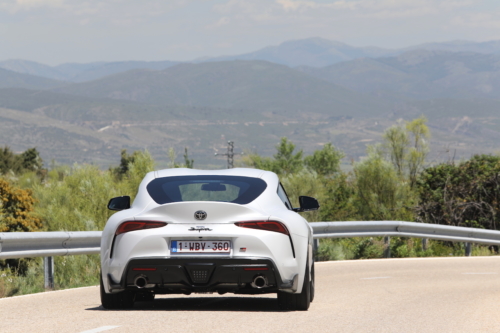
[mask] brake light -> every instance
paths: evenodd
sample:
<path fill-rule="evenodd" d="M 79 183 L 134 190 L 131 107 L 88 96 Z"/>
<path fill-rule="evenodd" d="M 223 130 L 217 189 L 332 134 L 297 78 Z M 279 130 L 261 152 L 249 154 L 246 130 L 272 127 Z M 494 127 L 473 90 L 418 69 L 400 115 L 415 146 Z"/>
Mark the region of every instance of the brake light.
<path fill-rule="evenodd" d="M 282 233 L 286 235 L 290 235 L 285 225 L 280 222 L 276 221 L 248 221 L 246 222 L 236 222 L 235 225 L 239 227 L 249 228 L 263 230 L 272 231 Z"/>
<path fill-rule="evenodd" d="M 147 229 L 163 227 L 167 225 L 168 224 L 164 222 L 146 221 L 126 221 L 128 222 L 123 222 L 117 229 L 115 233 L 115 235 L 117 235 L 132 231 Z"/>

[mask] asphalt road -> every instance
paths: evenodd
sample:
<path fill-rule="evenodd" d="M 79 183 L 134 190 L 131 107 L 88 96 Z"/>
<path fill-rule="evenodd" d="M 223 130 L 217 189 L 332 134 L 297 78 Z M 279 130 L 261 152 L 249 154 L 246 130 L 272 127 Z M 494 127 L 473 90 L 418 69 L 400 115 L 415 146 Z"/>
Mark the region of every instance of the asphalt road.
<path fill-rule="evenodd" d="M 313 332 L 500 332 L 500 317 L 498 310 L 500 295 L 500 257 L 468 258 L 394 259 L 316 263 L 316 298 L 307 312 L 284 312 L 279 310 L 275 296 L 263 297 L 250 297 L 207 295 L 175 296 L 160 296 L 151 303 L 136 303 L 133 310 L 119 311 L 104 310 L 100 305 L 98 286 L 0 299 L 0 332 L 184 332 Z"/>

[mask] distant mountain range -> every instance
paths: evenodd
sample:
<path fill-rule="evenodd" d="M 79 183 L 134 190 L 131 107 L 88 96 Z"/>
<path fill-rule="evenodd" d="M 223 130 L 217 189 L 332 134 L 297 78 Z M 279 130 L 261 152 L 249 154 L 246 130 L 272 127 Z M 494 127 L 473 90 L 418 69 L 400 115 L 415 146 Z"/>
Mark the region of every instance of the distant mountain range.
<path fill-rule="evenodd" d="M 106 76 L 139 68 L 143 69 L 162 70 L 177 64 L 180 62 L 168 61 L 158 61 L 154 62 L 140 61 L 106 62 L 97 62 L 84 64 L 74 63 L 67 63 L 56 66 L 50 66 L 31 61 L 21 60 L 8 60 L 4 61 L 0 61 L 0 68 L 20 73 L 43 77 L 57 80 L 73 82 L 81 82 L 94 80 Z"/>
<path fill-rule="evenodd" d="M 489 54 L 500 54 L 500 41 L 475 42 L 469 41 L 458 40 L 454 41 L 437 43 L 426 43 L 413 46 L 401 49 L 404 52 L 412 50 L 437 50 L 455 52 L 467 52 Z"/>
<path fill-rule="evenodd" d="M 396 93 L 414 99 L 451 98 L 487 98 L 500 99 L 500 55 L 464 52 L 414 50 L 406 52 L 396 57 L 376 58 L 377 59 L 365 58 L 339 63 L 322 68 L 300 67 L 303 72 L 359 92 L 366 92 L 386 96 L 390 98 Z"/>
<path fill-rule="evenodd" d="M 393 57 L 409 51 L 418 50 L 438 50 L 454 52 L 468 52 L 488 54 L 500 54 L 500 41 L 479 42 L 457 41 L 438 43 L 427 43 L 399 49 L 387 49 L 376 47 L 355 47 L 343 43 L 320 38 L 310 38 L 306 39 L 288 41 L 276 46 L 269 46 L 254 52 L 239 55 L 215 57 L 196 58 L 193 63 L 236 60 L 261 60 L 292 67 L 304 66 L 313 67 L 325 67 L 338 63 L 363 58 Z M 0 68 L 20 73 L 33 75 L 62 81 L 79 82 L 89 81 L 110 75 L 136 69 L 162 70 L 180 63 L 173 61 L 155 61 L 151 62 L 143 61 L 97 62 L 84 64 L 72 63 L 67 63 L 56 66 L 49 66 L 31 61 L 14 59 L 12 60 L 0 61 Z"/>
<path fill-rule="evenodd" d="M 86 64 L 65 64 L 53 67 L 28 61 L 14 60 L 0 62 L 0 146 L 8 145 L 17 150 L 38 146 L 45 160 L 55 159 L 63 163 L 86 162 L 105 166 L 118 163 L 120 149 L 149 149 L 160 163 L 165 163 L 169 146 L 179 151 L 188 146 L 192 156 L 206 167 L 220 167 L 225 162 L 212 156 L 215 150 L 225 148 L 228 139 L 234 140 L 240 149 L 271 155 L 280 137 L 287 136 L 308 153 L 329 141 L 345 151 L 349 158 L 356 159 L 365 154 L 366 144 L 377 142 L 383 130 L 400 118 L 409 119 L 423 115 L 428 117 L 433 136 L 433 159 L 442 160 L 451 156 L 466 157 L 473 153 L 497 151 L 500 136 L 500 42 L 456 42 L 423 44 L 411 48 L 392 50 L 372 47 L 360 48 L 318 38 L 288 42 L 239 56 L 199 59 L 189 63 L 163 62 L 106 62 Z"/>
<path fill-rule="evenodd" d="M 379 114 L 390 105 L 381 100 L 348 89 L 285 66 L 262 61 L 227 61 L 196 64 L 182 64 L 161 71 L 145 70 L 136 70 L 110 76 L 99 80 L 71 85 L 55 89 L 57 92 L 94 98 L 103 98 L 125 100 L 156 105 L 179 105 L 201 107 L 222 108 L 236 110 L 249 110 L 261 112 L 274 112 L 281 115 L 286 115 L 295 119 L 310 117 L 315 114 L 326 116 L 365 116 L 371 114 Z"/>
<path fill-rule="evenodd" d="M 30 89 L 48 89 L 63 85 L 65 84 L 65 82 L 49 79 L 44 77 L 27 74 L 20 73 L 0 68 L 0 88 L 5 88 L 14 87 Z"/>
<path fill-rule="evenodd" d="M 366 57 L 382 57 L 397 54 L 397 50 L 392 50 L 373 47 L 354 47 L 343 43 L 320 38 L 311 38 L 307 39 L 288 41 L 276 46 L 270 46 L 254 52 L 240 55 L 216 57 L 199 59 L 198 62 L 217 61 L 242 60 L 262 60 L 284 65 L 291 67 L 303 66 L 322 67 L 336 63 Z"/>
<path fill-rule="evenodd" d="M 320 38 L 309 38 L 307 39 L 288 41 L 276 46 L 270 46 L 254 52 L 240 55 L 198 59 L 201 61 L 255 60 L 262 60 L 285 65 L 292 67 L 304 66 L 315 67 L 324 67 L 338 63 L 363 58 L 369 58 L 392 57 L 411 51 L 420 50 L 481 53 L 486 54 L 500 54 L 500 41 L 479 42 L 461 41 L 457 41 L 438 43 L 427 43 L 399 49 L 388 49 L 376 47 L 354 47 L 343 43 Z"/>

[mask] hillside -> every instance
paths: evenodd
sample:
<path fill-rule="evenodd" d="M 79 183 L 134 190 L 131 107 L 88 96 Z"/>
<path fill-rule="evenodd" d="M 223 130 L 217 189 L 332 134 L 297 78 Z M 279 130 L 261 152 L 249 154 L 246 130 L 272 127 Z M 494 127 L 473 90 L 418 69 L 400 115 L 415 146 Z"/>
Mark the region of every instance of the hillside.
<path fill-rule="evenodd" d="M 56 89 L 55 91 L 71 94 L 96 98 L 111 98 L 158 105 L 182 105 L 189 106 L 249 110 L 263 112 L 273 112 L 295 118 L 322 116 L 362 116 L 379 114 L 387 111 L 390 106 L 383 101 L 351 91 L 339 86 L 283 66 L 261 61 L 229 61 L 197 64 L 181 64 L 162 71 L 139 70 L 123 73 L 86 83 L 82 83 Z"/>
<path fill-rule="evenodd" d="M 71 123 L 104 125 L 110 122 L 120 123 L 137 122 L 172 121 L 202 119 L 206 121 L 229 120 L 236 115 L 240 121 L 256 121 L 266 117 L 257 112 L 253 113 L 243 113 L 239 114 L 237 110 L 215 109 L 204 107 L 176 106 L 159 106 L 129 101 L 119 101 L 111 99 L 85 97 L 47 91 L 39 91 L 17 88 L 0 89 L 0 108 L 22 111 L 45 116 L 57 120 L 65 121 Z"/>
<path fill-rule="evenodd" d="M 393 92 L 410 98 L 421 99 L 444 98 L 498 98 L 500 91 L 500 55 L 496 55 L 473 53 L 457 53 L 445 51 L 436 51 L 414 50 L 395 57 L 372 59 L 359 59 L 322 68 L 300 67 L 304 72 L 356 91 L 375 93 Z"/>
<path fill-rule="evenodd" d="M 123 61 L 119 62 L 104 62 L 87 64 L 67 63 L 57 66 L 54 68 L 66 76 L 68 81 L 75 82 L 84 82 L 99 79 L 111 75 L 137 69 L 141 69 L 162 70 L 178 64 L 180 62 L 168 61 Z"/>
<path fill-rule="evenodd" d="M 45 78 L 28 74 L 24 74 L 0 68 L 0 89 L 2 88 L 13 87 L 31 89 L 49 89 L 55 87 L 61 86 L 67 84 L 67 83 L 60 81 Z"/>
<path fill-rule="evenodd" d="M 11 60 L 0 61 L 0 68 L 8 70 L 19 73 L 32 75 L 57 80 L 67 80 L 67 77 L 56 69 L 50 66 L 32 61 L 17 59 L 9 59 Z"/>
<path fill-rule="evenodd" d="M 453 52 L 468 52 L 488 54 L 500 54 L 500 41 L 475 42 L 467 41 L 456 41 L 433 43 L 428 43 L 397 49 L 390 49 L 371 46 L 359 47 L 339 42 L 316 37 L 297 40 L 286 41 L 278 45 L 265 47 L 259 50 L 243 54 L 214 57 L 204 57 L 193 60 L 194 63 L 240 60 L 261 60 L 293 67 L 306 66 L 316 68 L 329 66 L 340 62 L 344 62 L 362 58 L 375 58 L 397 56 L 408 51 L 423 50 L 437 50 Z M 66 63 L 56 66 L 49 66 L 31 61 L 16 59 L 0 61 L 0 67 L 15 72 L 71 82 L 84 82 L 98 79 L 106 76 L 124 72 L 135 69 L 141 69 L 162 70 L 180 63 L 175 61 L 123 61 L 80 63 Z"/>
<path fill-rule="evenodd" d="M 104 168 L 119 164 L 121 148 L 129 151 L 148 149 L 158 162 L 158 168 L 167 167 L 169 147 L 175 148 L 178 154 L 177 162 L 181 162 L 184 147 L 189 147 L 189 156 L 195 160 L 195 168 L 223 168 L 226 164 L 226 158 L 213 156 L 215 152 L 225 153 L 228 139 L 235 142 L 235 152 L 256 152 L 265 156 L 270 156 L 275 153 L 275 146 L 282 137 L 287 137 L 308 154 L 329 141 L 346 153 L 345 166 L 349 167 L 351 163 L 366 155 L 366 145 L 380 143 L 382 132 L 401 118 L 408 119 L 424 114 L 432 116 L 429 121 L 432 137 L 430 142 L 431 150 L 429 161 L 435 162 L 468 158 L 475 153 L 497 153 L 500 136 L 500 118 L 497 111 L 500 103 L 488 107 L 494 113 L 487 116 L 473 114 L 474 110 L 486 105 L 480 102 L 467 104 L 456 117 L 447 110 L 454 106 L 461 106 L 460 102 L 435 101 L 396 105 L 388 117 L 360 118 L 341 117 L 321 120 L 305 119 L 277 119 L 266 115 L 252 114 L 255 120 L 241 120 L 241 116 L 249 114 L 228 110 L 224 113 L 214 109 L 194 110 L 199 112 L 181 117 L 174 113 L 166 113 L 162 119 L 152 121 L 127 119 L 125 115 L 118 115 L 117 120 L 85 121 L 62 120 L 53 113 L 54 119 L 43 113 L 0 108 L 0 144 L 10 146 L 17 152 L 36 146 L 47 166 L 52 160 L 58 163 L 72 164 L 76 162 L 96 164 Z"/>
<path fill-rule="evenodd" d="M 83 82 L 98 79 L 110 75 L 136 69 L 146 69 L 161 70 L 180 63 L 171 61 L 158 61 L 154 62 L 140 61 L 103 62 L 83 63 L 85 64 L 75 63 L 67 63 L 56 66 L 50 66 L 31 61 L 12 59 L 13 60 L 0 61 L 0 68 L 10 70 L 19 73 L 28 74 L 58 80 L 62 80 L 72 82 Z"/>
<path fill-rule="evenodd" d="M 263 61 L 227 61 L 177 65 L 163 70 L 134 70 L 83 83 L 69 84 L 49 90 L 16 88 L 16 80 L 6 81 L 11 87 L 0 89 L 0 146 L 7 145 L 20 152 L 36 145 L 46 163 L 53 160 L 59 163 L 93 163 L 105 168 L 120 161 L 120 149 L 137 150 L 148 149 L 159 163 L 158 167 L 167 167 L 169 147 L 175 148 L 181 161 L 184 147 L 188 147 L 196 167 L 215 168 L 225 167 L 225 157 L 214 157 L 214 152 L 225 152 L 228 140 L 235 140 L 236 152 L 247 151 L 269 156 L 275 153 L 274 145 L 285 135 L 307 154 L 329 141 L 346 153 L 345 166 L 365 155 L 367 145 L 380 142 L 382 132 L 397 121 L 427 115 L 432 133 L 430 161 L 438 161 L 467 158 L 474 153 L 496 153 L 500 136 L 500 100 L 495 99 L 498 56 L 481 54 L 434 51 L 412 51 L 396 57 L 354 60 L 322 68 L 303 67 L 299 70 Z M 491 86 L 491 90 L 474 91 L 477 81 Z M 79 70 L 90 70 L 83 64 Z"/>
<path fill-rule="evenodd" d="M 241 60 L 261 60 L 293 67 L 304 65 L 315 67 L 324 67 L 336 63 L 364 57 L 378 57 L 391 55 L 395 54 L 395 50 L 384 49 L 375 47 L 354 47 L 343 43 L 320 38 L 310 38 L 306 39 L 287 41 L 276 46 L 269 46 L 254 52 L 239 55 L 229 56 L 224 56 L 204 59 L 203 61 L 218 61 Z"/>
<path fill-rule="evenodd" d="M 421 50 L 438 51 L 461 52 L 467 52 L 489 54 L 500 54 L 500 41 L 477 42 L 467 41 L 454 41 L 446 42 L 426 43 L 413 46 L 395 49 L 390 49 L 370 46 L 366 47 L 357 47 L 336 41 L 329 40 L 321 38 L 309 38 L 305 39 L 287 41 L 276 46 L 269 46 L 259 50 L 245 54 L 226 56 L 199 59 L 198 62 L 208 61 L 249 60 L 262 60 L 293 67 L 306 66 L 316 68 L 329 66 L 337 63 L 349 61 L 362 58 L 375 58 L 396 56 L 410 51 Z"/>
<path fill-rule="evenodd" d="M 461 40 L 457 40 L 453 41 L 445 42 L 425 43 L 401 49 L 402 53 L 403 52 L 414 50 L 437 50 L 455 52 L 470 52 L 474 53 L 495 54 L 500 54 L 500 41 L 496 40 L 483 42 L 477 42 Z"/>

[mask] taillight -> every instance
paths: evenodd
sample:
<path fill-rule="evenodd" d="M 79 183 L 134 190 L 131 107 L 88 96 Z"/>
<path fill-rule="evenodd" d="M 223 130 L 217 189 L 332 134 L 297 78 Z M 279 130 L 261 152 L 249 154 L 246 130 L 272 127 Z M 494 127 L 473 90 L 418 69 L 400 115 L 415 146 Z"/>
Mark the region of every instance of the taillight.
<path fill-rule="evenodd" d="M 126 221 L 128 222 L 123 222 L 117 229 L 115 233 L 115 235 L 117 235 L 132 231 L 147 229 L 163 227 L 167 225 L 168 224 L 164 222 L 146 221 Z"/>
<path fill-rule="evenodd" d="M 235 225 L 240 227 L 256 229 L 263 230 L 272 231 L 282 233 L 286 235 L 290 235 L 287 229 L 281 222 L 275 221 L 248 221 L 246 222 L 236 222 Z"/>

